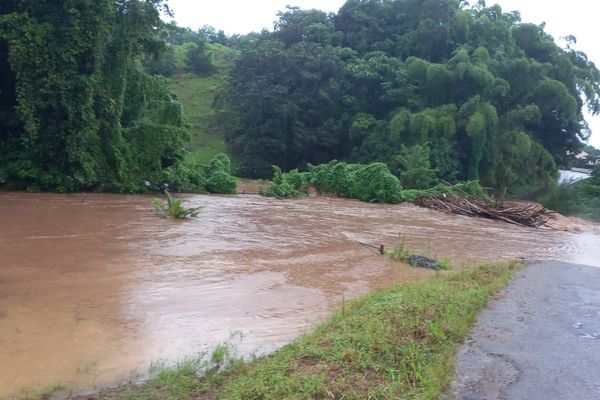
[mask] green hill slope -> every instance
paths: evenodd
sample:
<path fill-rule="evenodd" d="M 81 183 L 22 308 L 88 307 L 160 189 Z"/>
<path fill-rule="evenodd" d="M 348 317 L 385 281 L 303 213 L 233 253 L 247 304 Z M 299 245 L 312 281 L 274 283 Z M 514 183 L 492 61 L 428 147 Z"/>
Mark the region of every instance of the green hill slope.
<path fill-rule="evenodd" d="M 187 43 L 181 46 L 175 46 L 175 60 L 178 71 L 170 81 L 171 88 L 183 105 L 185 114 L 190 126 L 191 140 L 187 147 L 188 153 L 185 160 L 207 163 L 215 154 L 226 152 L 222 114 L 212 106 L 217 93 L 227 85 L 227 73 L 237 55 L 236 51 L 218 44 L 212 44 L 206 45 L 211 53 L 214 72 L 207 76 L 201 76 L 185 71 L 185 50 L 191 45 Z"/>

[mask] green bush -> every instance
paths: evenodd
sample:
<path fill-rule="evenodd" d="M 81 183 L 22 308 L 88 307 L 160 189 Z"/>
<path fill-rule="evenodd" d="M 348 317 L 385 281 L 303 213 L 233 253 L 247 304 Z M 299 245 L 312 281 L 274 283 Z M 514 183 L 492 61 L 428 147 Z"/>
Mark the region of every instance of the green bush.
<path fill-rule="evenodd" d="M 162 190 L 166 187 L 175 192 L 204 193 L 235 194 L 237 187 L 237 178 L 231 175 L 231 164 L 229 158 L 223 154 L 218 154 L 206 165 L 193 162 L 179 162 L 163 170 L 161 177 L 158 183 L 149 183 L 149 190 Z"/>
<path fill-rule="evenodd" d="M 207 179 L 206 188 L 209 193 L 228 194 L 233 194 L 237 193 L 237 178 L 223 171 L 217 170 L 210 174 Z"/>
<path fill-rule="evenodd" d="M 322 190 L 328 193 L 334 193 L 339 196 L 344 197 L 353 197 L 352 193 L 356 171 L 363 166 L 359 164 L 349 164 L 342 162 L 338 162 L 331 165 L 325 176 L 325 181 Z"/>
<path fill-rule="evenodd" d="M 382 163 L 360 164 L 350 164 L 334 160 L 326 164 L 308 165 L 308 172 L 303 173 L 293 170 L 287 173 L 282 173 L 278 167 L 274 167 L 275 171 L 274 176 L 269 187 L 261 192 L 264 196 L 281 197 L 297 196 L 308 193 L 308 185 L 312 185 L 320 192 L 334 194 L 341 197 L 352 198 L 368 202 L 397 203 L 404 201 L 412 202 L 418 197 L 424 194 L 441 195 L 463 197 L 468 195 L 487 200 L 491 200 L 478 181 L 470 181 L 454 184 L 456 185 L 439 184 L 429 189 L 415 189 L 403 190 L 399 179 L 391 173 L 386 165 Z"/>
<path fill-rule="evenodd" d="M 302 173 L 295 169 L 284 174 L 279 167 L 273 165 L 274 175 L 267 188 L 261 189 L 260 193 L 264 196 L 281 198 L 286 197 L 296 197 L 303 196 L 308 194 L 309 184 L 306 172 Z"/>
<path fill-rule="evenodd" d="M 358 164 L 349 164 L 342 162 L 334 161 L 327 164 L 315 165 L 309 165 L 310 182 L 320 191 L 335 194 L 342 197 L 355 198 L 363 201 L 374 202 L 397 203 L 403 200 L 402 189 L 398 178 L 391 174 L 386 165 L 382 163 L 374 163 L 366 165 Z"/>
<path fill-rule="evenodd" d="M 209 193 L 234 194 L 237 192 L 237 178 L 231 175 L 231 162 L 227 155 L 220 153 L 214 157 L 206 168 L 206 187 Z"/>
<path fill-rule="evenodd" d="M 207 183 L 202 164 L 180 162 L 170 167 L 166 168 L 163 172 L 162 180 L 172 192 L 203 193 L 207 193 Z"/>
<path fill-rule="evenodd" d="M 363 201 L 387 203 L 398 203 L 403 200 L 402 189 L 400 182 L 397 177 L 391 174 L 387 166 L 382 163 L 373 163 L 362 167 L 355 172 L 352 188 L 352 197 Z"/>

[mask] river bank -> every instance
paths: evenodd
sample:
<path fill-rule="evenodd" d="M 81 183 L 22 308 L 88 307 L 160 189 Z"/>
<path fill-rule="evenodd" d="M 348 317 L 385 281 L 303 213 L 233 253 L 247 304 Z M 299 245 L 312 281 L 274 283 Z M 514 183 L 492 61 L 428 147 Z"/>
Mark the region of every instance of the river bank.
<path fill-rule="evenodd" d="M 109 390 L 75 399 L 99 399 L 103 400 L 124 399 L 229 399 L 338 398 L 357 399 L 438 398 L 445 390 L 452 376 L 456 350 L 468 332 L 478 312 L 495 292 L 507 283 L 511 276 L 520 268 L 520 264 L 511 263 L 480 266 L 457 272 L 444 273 L 420 282 L 405 284 L 374 292 L 361 299 L 346 304 L 327 322 L 268 357 L 260 358 L 248 363 L 234 360 L 225 372 L 219 372 L 218 365 L 226 361 L 222 350 L 216 358 L 214 352 L 203 360 L 190 360 L 175 368 L 161 371 L 148 383 Z M 204 376 L 198 376 L 198 369 L 201 365 L 210 369 Z"/>

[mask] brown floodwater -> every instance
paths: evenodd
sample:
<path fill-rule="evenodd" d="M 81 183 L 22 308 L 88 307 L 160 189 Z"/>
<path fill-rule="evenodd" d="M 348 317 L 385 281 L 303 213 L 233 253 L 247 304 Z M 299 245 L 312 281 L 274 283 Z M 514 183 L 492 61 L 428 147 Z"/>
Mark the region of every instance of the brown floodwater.
<path fill-rule="evenodd" d="M 600 229 L 589 223 L 580 234 L 519 227 L 505 223 L 445 214 L 409 205 L 381 205 L 328 197 L 313 197 L 294 200 L 279 200 L 254 196 L 184 196 L 188 204 L 203 207 L 198 218 L 182 221 L 158 218 L 150 210 L 150 197 L 98 194 L 53 195 L 0 192 L 0 397 L 17 393 L 22 389 L 61 384 L 76 391 L 114 384 L 146 374 L 150 365 L 160 360 L 171 362 L 194 355 L 227 341 L 236 344 L 239 354 L 264 353 L 281 346 L 326 317 L 341 301 L 396 282 L 429 276 L 432 272 L 391 262 L 367 245 L 393 244 L 402 234 L 408 247 L 421 253 L 449 258 L 457 268 L 478 261 L 518 258 L 564 260 L 600 266 Z"/>

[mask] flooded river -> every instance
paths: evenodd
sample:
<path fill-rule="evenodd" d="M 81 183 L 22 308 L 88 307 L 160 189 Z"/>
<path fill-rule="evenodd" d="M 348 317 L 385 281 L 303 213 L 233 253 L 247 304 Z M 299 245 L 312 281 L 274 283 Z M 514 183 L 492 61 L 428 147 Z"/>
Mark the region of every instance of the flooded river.
<path fill-rule="evenodd" d="M 16 393 L 25 388 L 38 388 L 59 384 L 78 390 L 113 384 L 146 372 L 151 363 L 163 359 L 171 361 L 187 357 L 236 336 L 239 354 L 260 353 L 279 347 L 327 316 L 345 298 L 352 298 L 394 282 L 428 276 L 431 272 L 388 261 L 367 245 L 393 244 L 401 233 L 408 247 L 421 253 L 450 258 L 457 268 L 477 261 L 517 258 L 555 259 L 592 264 L 600 262 L 600 238 L 597 228 L 590 225 L 580 234 L 523 228 L 499 222 L 448 215 L 410 205 L 380 205 L 327 197 L 313 197 L 295 200 L 279 200 L 253 196 L 185 196 L 189 205 L 204 207 L 197 219 L 180 221 L 158 218 L 150 210 L 150 197 L 91 194 L 56 195 L 0 192 L 0 397 Z"/>

